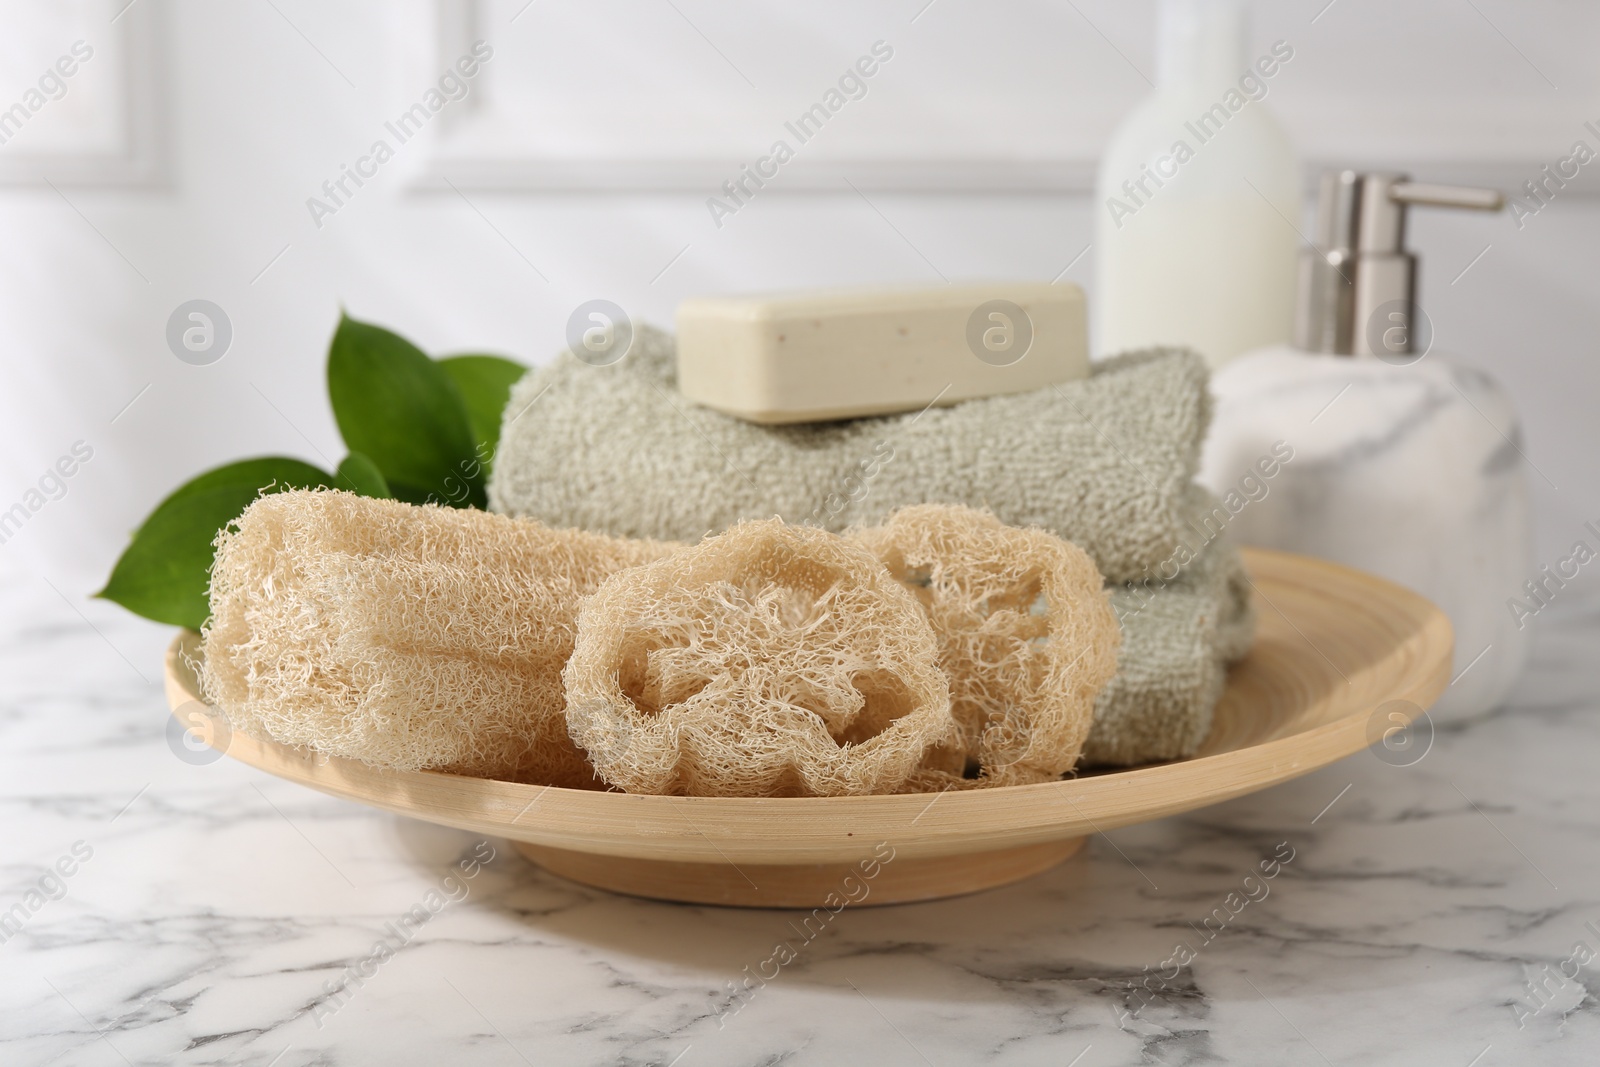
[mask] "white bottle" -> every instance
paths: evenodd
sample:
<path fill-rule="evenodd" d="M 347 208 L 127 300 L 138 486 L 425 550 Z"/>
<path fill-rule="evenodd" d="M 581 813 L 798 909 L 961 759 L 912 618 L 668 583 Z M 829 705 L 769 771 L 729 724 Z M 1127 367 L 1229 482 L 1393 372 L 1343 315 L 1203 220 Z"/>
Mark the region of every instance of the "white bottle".
<path fill-rule="evenodd" d="M 1414 302 L 1416 258 L 1404 250 L 1404 223 L 1409 203 L 1497 210 L 1501 194 L 1412 183 L 1402 175 L 1343 171 L 1324 176 L 1317 228 L 1319 251 L 1306 253 L 1294 347 L 1275 346 L 1243 356 L 1212 376 L 1216 404 L 1199 479 L 1219 495 L 1234 491 L 1231 528 L 1239 542 L 1332 559 L 1408 586 L 1442 607 L 1454 625 L 1456 646 L 1451 685 L 1431 712 L 1436 719 L 1462 718 L 1486 712 L 1501 703 L 1527 660 L 1526 619 L 1510 608 L 1507 600 L 1524 597 L 1533 572 L 1526 466 L 1518 421 L 1508 397 L 1489 376 L 1428 351 L 1432 330 Z M 1255 462 L 1275 448 L 1293 455 L 1267 479 Z"/>
<path fill-rule="evenodd" d="M 1246 16 L 1241 0 L 1163 0 L 1159 9 L 1157 90 L 1119 126 L 1100 164 L 1097 197 L 1095 351 L 1102 355 L 1155 344 L 1186 345 L 1199 351 L 1216 368 L 1248 349 L 1290 340 L 1294 308 L 1294 274 L 1301 203 L 1300 168 L 1291 142 L 1265 102 L 1285 65 L 1293 62 L 1294 48 L 1280 40 L 1257 56 L 1246 54 Z"/>

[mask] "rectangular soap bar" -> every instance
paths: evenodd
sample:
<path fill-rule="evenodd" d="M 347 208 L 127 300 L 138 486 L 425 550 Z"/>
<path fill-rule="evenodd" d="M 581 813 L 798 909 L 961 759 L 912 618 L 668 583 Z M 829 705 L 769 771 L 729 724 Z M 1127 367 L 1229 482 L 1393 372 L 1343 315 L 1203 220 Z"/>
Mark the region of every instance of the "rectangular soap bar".
<path fill-rule="evenodd" d="M 1076 285 L 1029 282 L 906 289 L 878 289 L 689 299 L 677 312 L 677 368 L 679 390 L 691 400 L 753 422 L 771 424 L 840 419 L 892 413 L 984 396 L 1023 391 L 1085 377 L 1089 366 L 1084 296 Z"/>

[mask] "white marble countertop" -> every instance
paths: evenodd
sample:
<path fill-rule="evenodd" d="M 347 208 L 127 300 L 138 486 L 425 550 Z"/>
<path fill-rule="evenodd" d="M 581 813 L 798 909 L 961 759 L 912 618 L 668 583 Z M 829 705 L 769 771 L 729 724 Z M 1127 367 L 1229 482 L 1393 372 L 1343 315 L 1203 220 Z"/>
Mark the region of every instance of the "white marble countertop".
<path fill-rule="evenodd" d="M 729 987 L 796 934 L 792 913 L 677 906 L 611 896 L 548 876 L 498 842 L 401 819 L 285 784 L 230 760 L 191 766 L 169 750 L 158 670 L 167 632 L 97 603 L 68 602 L 37 575 L 0 571 L 0 915 L 19 929 L 0 928 L 0 1064 L 678 1064 L 1032 1064 L 1080 1067 L 1142 1063 L 1495 1065 L 1600 1063 L 1600 962 L 1570 963 L 1577 942 L 1600 951 L 1600 613 L 1574 605 L 1538 625 L 1533 662 L 1508 709 L 1468 726 L 1442 727 L 1420 763 L 1396 768 L 1366 752 L 1278 788 L 1199 812 L 1101 836 L 1065 865 L 1016 886 L 957 900 L 845 912 L 731 1015 Z M 1196 929 L 1282 841 L 1294 852 L 1265 898 L 1247 905 L 1208 943 Z M 388 960 L 364 964 L 398 919 L 435 892 L 438 909 Z M 495 853 L 472 879 L 446 880 L 461 859 Z M 1187 967 L 1166 965 L 1180 941 L 1196 951 Z M 333 998 L 348 969 L 373 971 Z"/>

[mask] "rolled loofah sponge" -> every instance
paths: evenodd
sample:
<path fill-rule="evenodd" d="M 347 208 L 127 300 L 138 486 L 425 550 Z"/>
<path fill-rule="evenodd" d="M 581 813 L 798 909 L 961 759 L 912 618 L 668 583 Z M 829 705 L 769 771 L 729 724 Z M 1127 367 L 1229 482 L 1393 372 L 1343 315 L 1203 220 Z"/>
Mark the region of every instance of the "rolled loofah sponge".
<path fill-rule="evenodd" d="M 560 672 L 573 646 L 579 600 L 614 572 L 658 557 L 678 546 L 612 538 L 481 512 L 370 499 L 336 491 L 301 491 L 262 496 L 219 538 L 211 590 L 212 616 L 204 631 L 202 681 L 207 697 L 245 734 L 400 770 L 436 769 L 474 776 L 592 788 L 603 787 L 567 734 Z"/>
<path fill-rule="evenodd" d="M 1115 673 L 1121 633 L 1096 566 L 1083 550 L 1043 530 L 1007 527 L 990 513 L 963 506 L 931 504 L 901 508 L 884 524 L 852 535 L 872 550 L 895 577 L 918 595 L 940 646 L 940 665 L 950 680 L 952 712 L 961 732 L 958 746 L 933 755 L 914 779 L 919 788 L 1009 785 L 1054 780 L 1074 767 L 1091 726 L 1096 698 Z"/>
<path fill-rule="evenodd" d="M 939 668 L 935 637 L 916 601 L 863 546 L 822 530 L 771 520 L 748 521 L 659 561 L 611 576 L 581 607 L 576 646 L 564 673 L 569 728 L 604 780 L 631 792 L 712 796 L 827 796 L 893 792 L 902 788 L 932 746 L 954 740 L 948 685 Z"/>

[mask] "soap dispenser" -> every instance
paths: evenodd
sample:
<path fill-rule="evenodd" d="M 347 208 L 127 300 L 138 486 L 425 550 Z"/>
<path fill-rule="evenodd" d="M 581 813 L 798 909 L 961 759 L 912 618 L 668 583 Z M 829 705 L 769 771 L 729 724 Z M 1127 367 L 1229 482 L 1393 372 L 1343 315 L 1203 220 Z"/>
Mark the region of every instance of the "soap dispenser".
<path fill-rule="evenodd" d="M 1240 542 L 1327 558 L 1379 575 L 1419 592 L 1446 611 L 1456 630 L 1452 683 L 1432 710 L 1435 718 L 1470 717 L 1500 705 L 1527 659 L 1527 613 L 1514 610 L 1510 601 L 1523 599 L 1532 567 L 1527 474 L 1519 421 L 1506 393 L 1487 375 L 1431 352 L 1432 326 L 1415 301 L 1417 261 L 1405 248 L 1406 211 L 1414 204 L 1497 211 L 1504 203 L 1500 193 L 1412 182 L 1405 174 L 1342 171 L 1323 175 L 1318 206 L 1317 247 L 1302 256 L 1294 346 L 1276 346 L 1247 354 L 1213 375 L 1214 417 L 1202 460 L 1201 481 L 1229 503 L 1230 525 Z"/>

